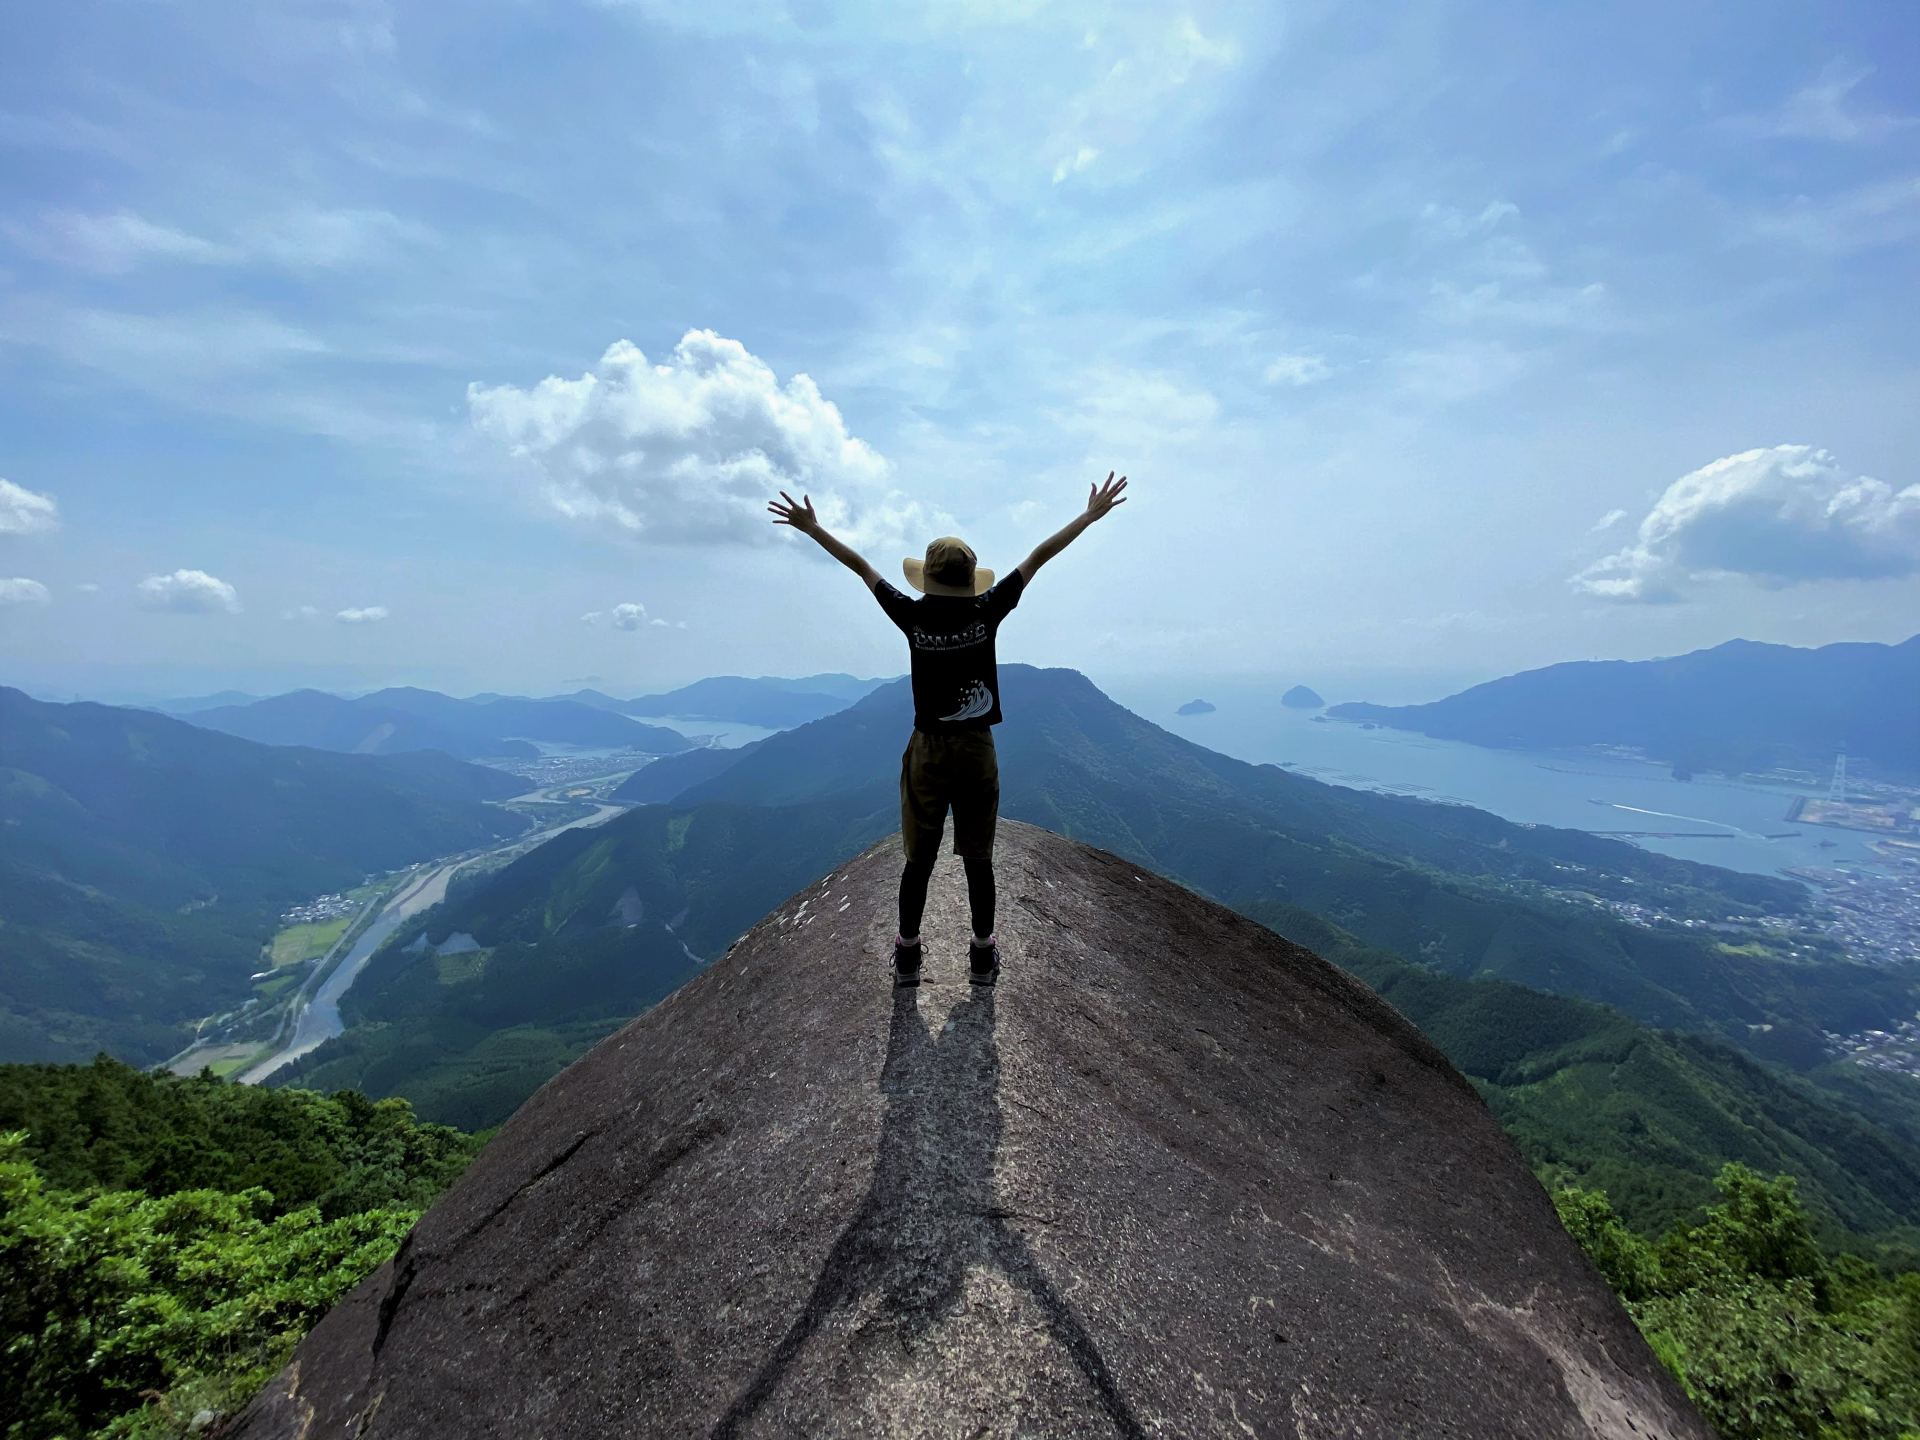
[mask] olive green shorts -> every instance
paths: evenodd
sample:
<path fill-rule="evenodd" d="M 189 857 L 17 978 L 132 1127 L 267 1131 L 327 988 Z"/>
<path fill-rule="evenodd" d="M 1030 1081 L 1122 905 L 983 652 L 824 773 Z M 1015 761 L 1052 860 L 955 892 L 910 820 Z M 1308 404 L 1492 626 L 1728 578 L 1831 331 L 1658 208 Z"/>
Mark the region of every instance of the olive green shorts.
<path fill-rule="evenodd" d="M 937 854 L 949 808 L 954 818 L 954 854 L 964 857 L 991 857 L 995 833 L 999 796 L 997 757 L 991 730 L 983 728 L 933 734 L 915 729 L 903 755 L 900 786 L 903 842 L 908 860 L 930 859 Z"/>

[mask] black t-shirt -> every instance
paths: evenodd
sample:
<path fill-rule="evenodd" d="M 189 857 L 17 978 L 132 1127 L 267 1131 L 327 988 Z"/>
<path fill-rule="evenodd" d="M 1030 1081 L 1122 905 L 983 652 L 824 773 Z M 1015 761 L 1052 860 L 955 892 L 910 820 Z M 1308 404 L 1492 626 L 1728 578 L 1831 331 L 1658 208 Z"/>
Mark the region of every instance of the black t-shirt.
<path fill-rule="evenodd" d="M 1001 722 L 995 643 L 999 623 L 1017 604 L 1025 584 L 1018 568 L 980 595 L 969 597 L 930 595 L 909 597 L 882 580 L 873 589 L 880 606 L 907 637 L 911 654 L 911 680 L 917 729 L 936 732 L 984 728 Z"/>

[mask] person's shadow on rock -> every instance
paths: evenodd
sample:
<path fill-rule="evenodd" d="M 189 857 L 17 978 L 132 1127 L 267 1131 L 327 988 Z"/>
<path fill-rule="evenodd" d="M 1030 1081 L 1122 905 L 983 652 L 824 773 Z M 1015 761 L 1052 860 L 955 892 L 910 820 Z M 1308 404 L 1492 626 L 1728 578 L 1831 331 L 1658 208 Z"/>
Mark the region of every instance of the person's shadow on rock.
<path fill-rule="evenodd" d="M 937 1035 L 930 1032 L 919 1010 L 920 989 L 896 989 L 881 1088 L 888 1098 L 870 1188 L 830 1250 L 814 1289 L 784 1336 L 711 1433 L 716 1437 L 736 1436 L 768 1401 L 816 1331 L 837 1311 L 875 1301 L 852 1342 L 863 1347 L 885 1340 L 911 1355 L 934 1328 L 962 1305 L 967 1272 L 976 1265 L 997 1269 L 1037 1302 L 1053 1339 L 1071 1356 L 1120 1435 L 1144 1436 L 1090 1335 L 1041 1270 L 1022 1235 L 1011 1229 L 994 1193 L 995 1165 L 1002 1131 L 993 987 L 973 987 Z"/>

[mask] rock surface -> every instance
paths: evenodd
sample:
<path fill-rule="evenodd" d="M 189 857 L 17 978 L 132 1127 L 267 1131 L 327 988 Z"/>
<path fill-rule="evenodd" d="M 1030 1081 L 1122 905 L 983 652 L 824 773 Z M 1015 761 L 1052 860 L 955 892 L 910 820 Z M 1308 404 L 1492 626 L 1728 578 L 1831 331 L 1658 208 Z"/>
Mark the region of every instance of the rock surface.
<path fill-rule="evenodd" d="M 698 978 L 536 1093 L 385 1265 L 326 1318 L 229 1433 L 245 1436 L 542 1437 L 629 1435 L 979 1436 L 1634 1437 L 1707 1440 L 1708 1433 L 1556 1220 L 1549 1201 L 1470 1087 L 1398 1013 L 1339 970 L 1246 920 L 1121 860 L 1024 825 L 1003 824 L 999 849 L 1004 976 L 996 990 L 966 984 L 964 879 L 944 858 L 927 912 L 927 984 L 895 991 L 886 972 L 898 859 L 893 841 L 870 850 L 781 906 Z"/>

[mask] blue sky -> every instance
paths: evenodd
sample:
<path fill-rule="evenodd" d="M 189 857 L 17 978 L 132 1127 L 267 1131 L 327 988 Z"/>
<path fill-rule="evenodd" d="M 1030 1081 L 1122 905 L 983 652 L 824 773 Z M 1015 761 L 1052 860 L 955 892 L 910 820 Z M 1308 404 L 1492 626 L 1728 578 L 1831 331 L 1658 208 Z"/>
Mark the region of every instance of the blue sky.
<path fill-rule="evenodd" d="M 806 487 L 889 574 L 935 530 L 957 529 L 1002 570 L 1071 514 L 1109 467 L 1133 476 L 1133 501 L 1051 567 L 1003 634 L 1002 655 L 1115 677 L 1269 675 L 1349 697 L 1404 698 L 1559 658 L 1667 654 L 1739 636 L 1802 644 L 1905 637 L 1920 616 L 1920 81 L 1920 11 L 1907 4 L 1263 6 L 947 3 L 257 3 L 81 2 L 9 14 L 0 92 L 0 676 L 56 693 L 423 682 L 456 689 L 646 688 L 714 672 L 898 671 L 897 638 L 853 579 L 759 514 L 769 484 Z"/>

